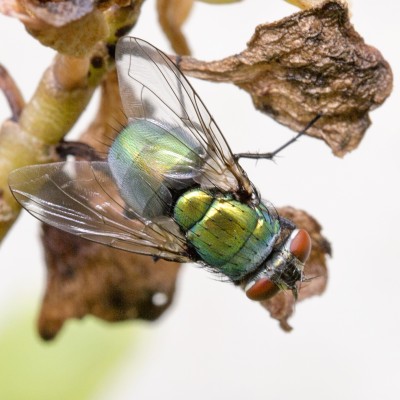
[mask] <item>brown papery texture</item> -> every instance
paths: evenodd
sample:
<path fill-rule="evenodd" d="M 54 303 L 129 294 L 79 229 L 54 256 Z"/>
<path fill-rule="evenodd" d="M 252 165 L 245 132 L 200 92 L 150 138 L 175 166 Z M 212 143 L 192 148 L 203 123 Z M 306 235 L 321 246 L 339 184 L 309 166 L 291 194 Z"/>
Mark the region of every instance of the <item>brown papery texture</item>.
<path fill-rule="evenodd" d="M 259 25 L 250 41 L 246 50 L 236 55 L 215 62 L 205 62 L 186 57 L 181 60 L 180 67 L 186 74 L 203 79 L 219 82 L 231 82 L 245 90 L 251 95 L 256 108 L 296 131 L 300 131 L 318 114 L 322 114 L 322 118 L 307 131 L 308 135 L 324 140 L 330 147 L 335 155 L 342 156 L 357 147 L 370 124 L 369 111 L 382 104 L 391 92 L 393 79 L 390 67 L 378 50 L 366 44 L 350 23 L 347 9 L 341 2 L 329 1 L 320 6 L 297 13 L 274 23 Z"/>
<path fill-rule="evenodd" d="M 155 261 L 150 257 L 116 250 L 66 233 L 44 224 L 42 240 L 45 248 L 45 256 L 47 267 L 47 282 L 38 322 L 39 333 L 43 339 L 50 340 L 54 338 L 62 327 L 65 321 L 71 318 L 81 318 L 90 313 L 104 320 L 113 322 L 130 319 L 155 320 L 165 311 L 172 302 L 179 265 L 162 260 Z M 162 300 L 159 304 L 160 295 Z"/>

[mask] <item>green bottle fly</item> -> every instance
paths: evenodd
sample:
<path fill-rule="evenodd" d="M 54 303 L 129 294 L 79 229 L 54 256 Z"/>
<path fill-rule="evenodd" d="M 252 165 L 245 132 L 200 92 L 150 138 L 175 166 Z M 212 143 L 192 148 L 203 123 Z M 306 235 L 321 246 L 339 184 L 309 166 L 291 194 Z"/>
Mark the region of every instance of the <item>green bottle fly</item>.
<path fill-rule="evenodd" d="M 181 71 L 163 52 L 146 42 L 137 38 L 123 37 L 117 43 L 115 57 L 124 116 L 123 127 L 114 138 L 107 155 L 100 160 L 72 161 L 24 167 L 10 174 L 9 183 L 15 198 L 35 217 L 60 229 L 115 248 L 178 262 L 198 262 L 244 288 L 248 297 L 254 300 L 266 300 L 282 289 L 290 289 L 296 297 L 298 282 L 303 281 L 303 268 L 311 249 L 310 237 L 304 229 L 295 229 L 294 224 L 279 217 L 274 207 L 262 200 L 232 151 L 208 110 Z"/>

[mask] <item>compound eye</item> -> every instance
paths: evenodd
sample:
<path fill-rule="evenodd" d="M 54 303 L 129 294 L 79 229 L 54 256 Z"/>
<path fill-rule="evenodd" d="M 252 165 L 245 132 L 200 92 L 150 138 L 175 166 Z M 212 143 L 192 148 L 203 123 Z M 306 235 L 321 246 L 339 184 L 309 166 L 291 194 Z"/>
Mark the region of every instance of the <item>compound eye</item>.
<path fill-rule="evenodd" d="M 249 284 L 245 289 L 246 294 L 251 300 L 260 301 L 266 300 L 272 297 L 280 291 L 279 287 L 274 283 L 266 277 L 262 277 L 256 281 Z"/>
<path fill-rule="evenodd" d="M 296 229 L 291 234 L 285 245 L 286 250 L 287 250 L 303 264 L 307 261 L 311 252 L 311 239 L 307 231 L 303 229 Z M 246 287 L 245 290 L 247 297 L 252 300 L 259 301 L 267 300 L 277 294 L 281 289 L 267 277 L 263 276 L 256 280 L 249 282 Z"/>
<path fill-rule="evenodd" d="M 297 259 L 303 263 L 305 263 L 309 257 L 311 250 L 312 245 L 311 244 L 311 239 L 307 231 L 303 229 L 299 229 L 292 232 L 289 250 Z"/>

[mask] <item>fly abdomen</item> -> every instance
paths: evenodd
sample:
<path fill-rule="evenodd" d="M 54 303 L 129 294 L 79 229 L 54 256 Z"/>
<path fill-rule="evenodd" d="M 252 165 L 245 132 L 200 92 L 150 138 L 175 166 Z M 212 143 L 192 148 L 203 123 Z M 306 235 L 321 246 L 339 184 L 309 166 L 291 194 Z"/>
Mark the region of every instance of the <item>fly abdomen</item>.
<path fill-rule="evenodd" d="M 210 193 L 199 189 L 194 189 L 183 194 L 178 200 L 174 208 L 174 218 L 184 232 L 189 243 L 196 251 L 200 259 L 215 269 L 224 274 L 234 281 L 240 280 L 258 267 L 271 251 L 279 232 L 279 221 L 272 218 L 264 211 L 257 207 L 254 208 L 235 200 L 228 196 L 216 197 Z"/>

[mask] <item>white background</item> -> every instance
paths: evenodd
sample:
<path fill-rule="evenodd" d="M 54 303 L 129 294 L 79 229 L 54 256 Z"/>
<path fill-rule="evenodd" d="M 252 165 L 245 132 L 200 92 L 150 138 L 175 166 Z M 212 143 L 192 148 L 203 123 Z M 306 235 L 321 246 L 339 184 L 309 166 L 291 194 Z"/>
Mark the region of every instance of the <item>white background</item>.
<path fill-rule="evenodd" d="M 162 397 L 168 399 L 316 399 L 395 399 L 400 391 L 400 326 L 399 203 L 400 142 L 399 129 L 399 91 L 396 85 L 393 93 L 383 106 L 371 114 L 373 123 L 359 148 L 342 159 L 335 158 L 322 142 L 305 137 L 285 151 L 276 163 L 247 161 L 243 164 L 262 194 L 277 206 L 290 205 L 307 210 L 319 220 L 333 246 L 333 257 L 329 262 L 330 278 L 326 294 L 298 305 L 295 316 L 290 321 L 295 330 L 289 334 L 282 332 L 264 309 L 246 299 L 240 290 L 214 280 L 205 272 L 188 265 L 183 268 L 174 305 L 161 320 L 144 328 L 148 337 L 139 357 L 127 354 L 120 368 L 95 398 L 99 400 L 152 399 Z M 219 59 L 243 50 L 256 25 L 277 20 L 298 10 L 283 1 L 248 0 L 231 6 L 213 6 L 197 3 L 185 29 L 196 58 L 207 60 Z M 254 110 L 248 94 L 232 86 L 195 81 L 195 86 L 236 152 L 251 150 L 270 151 L 291 137 L 293 133 Z M 44 279 L 40 248 L 36 239 L 38 226 L 31 216 L 24 215 L 1 246 L 0 253 L 0 327 L 5 325 L 14 306 L 28 293 L 38 307 Z M 16 20 L 0 16 L 0 60 L 12 73 L 28 100 L 42 73 L 53 57 L 53 52 L 37 44 Z M 393 1 L 353 0 L 353 23 L 366 42 L 378 48 L 391 65 L 395 76 L 400 68 L 399 33 L 400 3 Z M 131 33 L 149 41 L 168 52 L 170 47 L 157 26 L 154 0 L 145 3 L 138 25 Z M 10 115 L 4 99 L 0 97 L 0 121 Z"/>

